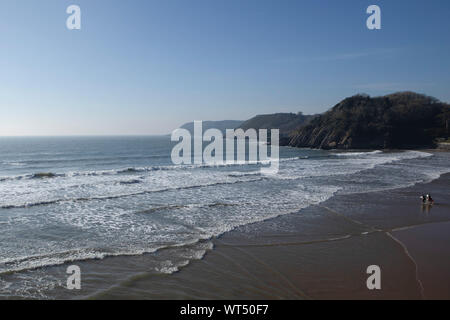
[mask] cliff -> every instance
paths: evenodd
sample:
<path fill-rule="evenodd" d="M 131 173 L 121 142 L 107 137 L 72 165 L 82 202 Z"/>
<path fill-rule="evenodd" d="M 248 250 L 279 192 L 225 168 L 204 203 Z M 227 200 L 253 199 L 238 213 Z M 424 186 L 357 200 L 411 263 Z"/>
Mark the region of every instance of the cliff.
<path fill-rule="evenodd" d="M 380 97 L 371 97 L 364 95 L 358 95 L 345 99 L 327 112 L 313 119 L 306 125 L 292 132 L 289 146 L 329 149 L 351 149 L 422 148 L 435 146 L 435 139 L 446 135 L 445 123 L 450 117 L 450 106 L 431 97 L 411 92 L 402 92 Z"/>

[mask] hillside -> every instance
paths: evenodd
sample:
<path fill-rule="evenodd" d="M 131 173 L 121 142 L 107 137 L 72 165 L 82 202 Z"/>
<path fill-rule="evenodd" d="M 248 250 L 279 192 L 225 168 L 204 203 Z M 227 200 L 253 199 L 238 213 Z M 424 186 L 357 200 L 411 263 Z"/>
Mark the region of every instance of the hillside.
<path fill-rule="evenodd" d="M 293 132 L 289 144 L 291 146 L 329 149 L 333 148 L 344 149 L 373 149 L 396 148 L 416 148 L 433 147 L 435 139 L 446 135 L 445 123 L 449 116 L 449 105 L 441 102 L 435 98 L 411 92 L 402 92 L 380 97 L 371 97 L 364 95 L 358 95 L 345 99 L 327 112 L 311 120 L 308 124 Z"/>
<path fill-rule="evenodd" d="M 280 129 L 280 144 L 287 144 L 289 141 L 289 134 L 303 125 L 309 122 L 314 116 L 308 115 L 304 115 L 300 112 L 296 114 L 292 113 L 280 113 L 263 115 L 259 115 L 252 118 L 242 123 L 239 127 L 245 130 L 251 129 L 252 128 L 257 130 L 262 129 Z"/>

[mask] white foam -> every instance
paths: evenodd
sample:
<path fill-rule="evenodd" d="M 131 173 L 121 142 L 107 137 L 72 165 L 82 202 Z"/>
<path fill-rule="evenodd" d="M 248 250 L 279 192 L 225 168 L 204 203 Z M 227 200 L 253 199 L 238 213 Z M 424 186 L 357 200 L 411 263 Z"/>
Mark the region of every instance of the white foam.
<path fill-rule="evenodd" d="M 346 152 L 332 153 L 332 155 L 346 157 L 363 156 L 378 154 L 382 153 L 382 151 L 378 150 L 374 151 L 368 152 Z"/>
<path fill-rule="evenodd" d="M 12 234 L 16 225 L 34 232 L 44 229 L 48 224 L 63 227 L 83 236 L 73 239 L 60 239 L 54 240 L 22 239 L 20 246 L 12 242 L 0 249 L 0 255 L 15 254 L 0 261 L 0 272 L 10 272 L 37 268 L 80 260 L 102 259 L 107 256 L 136 255 L 151 252 L 165 246 L 183 246 L 216 236 L 240 226 L 295 212 L 312 204 L 317 204 L 327 200 L 342 189 L 335 175 L 346 177 L 380 166 L 404 160 L 431 157 L 430 153 L 414 151 L 386 153 L 374 152 L 355 157 L 308 159 L 296 157 L 289 158 L 280 165 L 280 174 L 261 180 L 256 171 L 204 170 L 162 170 L 142 172 L 142 183 L 123 186 L 116 183 L 124 175 L 90 175 L 82 176 L 76 175 L 47 179 L 43 184 L 41 180 L 18 181 L 0 184 L 1 191 L 6 195 L 0 200 L 2 204 L 49 200 L 55 194 L 64 196 L 69 200 L 73 197 L 92 197 L 90 201 L 67 201 L 43 208 L 26 209 L 30 214 L 12 214 L 1 225 L 11 229 L 2 234 Z M 201 248 L 183 256 L 182 262 L 202 258 L 209 248 Z M 174 263 L 159 267 L 161 272 L 168 273 L 177 271 L 181 265 Z M 138 215 L 134 212 L 159 207 L 169 208 L 147 215 Z M 432 177 L 437 177 L 439 172 L 432 168 L 426 172 Z M 327 184 L 318 184 L 319 178 L 327 177 Z M 165 192 L 155 193 L 142 192 L 149 190 Z M 218 203 L 224 203 L 228 206 L 213 206 Z M 111 194 L 124 197 L 111 198 Z M 108 249 L 91 249 L 103 246 Z"/>

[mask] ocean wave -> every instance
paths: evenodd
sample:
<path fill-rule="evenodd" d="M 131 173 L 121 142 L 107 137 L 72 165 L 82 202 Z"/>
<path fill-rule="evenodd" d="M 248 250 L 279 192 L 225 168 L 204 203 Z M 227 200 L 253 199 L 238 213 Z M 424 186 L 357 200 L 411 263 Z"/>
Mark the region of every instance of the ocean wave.
<path fill-rule="evenodd" d="M 381 150 L 374 150 L 376 151 L 364 152 L 344 152 L 332 153 L 331 155 L 342 157 L 348 157 L 361 156 L 365 156 L 378 154 L 383 153 Z"/>
<path fill-rule="evenodd" d="M 187 265 L 192 260 L 201 260 L 207 251 L 213 249 L 213 244 L 205 239 L 198 239 L 175 244 L 166 244 L 145 248 L 123 248 L 116 251 L 110 251 L 93 248 L 83 248 L 57 252 L 4 259 L 0 261 L 0 275 L 6 275 L 14 273 L 33 270 L 42 268 L 62 265 L 68 263 L 96 260 L 102 260 L 109 257 L 136 256 L 153 253 L 167 249 L 177 249 L 182 247 L 199 246 L 197 248 L 192 249 L 189 255 L 183 255 L 188 260 L 184 260 L 179 264 L 175 264 L 171 261 L 166 261 L 162 263 L 162 269 L 156 268 L 156 271 L 163 273 L 170 273 L 177 272 L 179 268 Z M 165 267 L 177 267 L 175 268 L 163 268 Z"/>
<path fill-rule="evenodd" d="M 50 172 L 39 172 L 31 174 L 23 175 L 8 177 L 2 177 L 0 178 L 0 182 L 7 181 L 19 180 L 30 179 L 28 180 L 37 179 L 47 179 L 61 177 L 65 177 L 66 175 L 65 174 L 61 174 Z"/>
<path fill-rule="evenodd" d="M 128 185 L 139 184 L 143 182 L 142 180 L 134 179 L 130 180 L 122 181 L 117 182 L 122 185 Z"/>
<path fill-rule="evenodd" d="M 5 165 L 16 167 L 22 166 L 26 166 L 27 165 L 26 162 L 14 161 L 2 161 L 2 164 Z"/>
<path fill-rule="evenodd" d="M 18 257 L 0 260 L 0 274 L 6 274 L 52 266 L 60 265 L 77 261 L 100 260 L 107 257 L 120 256 L 135 256 L 158 251 L 163 249 L 184 247 L 199 243 L 203 243 L 211 238 L 232 230 L 237 227 L 270 219 L 283 215 L 297 212 L 302 209 L 311 205 L 320 203 L 328 199 L 340 189 L 337 187 L 321 187 L 320 190 L 314 187 L 307 187 L 299 185 L 302 194 L 308 191 L 311 193 L 307 200 L 297 204 L 294 208 L 288 208 L 274 212 L 275 211 L 269 210 L 268 214 L 251 216 L 244 219 L 235 220 L 216 225 L 211 229 L 200 229 L 196 234 L 195 238 L 182 240 L 178 243 L 164 244 L 159 244 L 155 243 L 153 247 L 139 248 L 121 248 L 105 250 L 92 248 L 84 249 L 75 249 L 64 251 L 18 258 Z M 179 268 L 185 265 L 194 259 L 201 259 L 204 255 L 207 249 L 197 250 L 188 256 L 181 254 L 182 261 L 173 261 L 156 269 L 157 272 L 166 273 L 178 272 Z M 233 203 L 219 202 L 212 203 L 183 205 L 183 207 L 204 207 L 233 206 Z M 171 208 L 182 207 L 178 205 L 170 205 L 165 208 Z M 177 253 L 177 258 L 181 255 Z"/>
<path fill-rule="evenodd" d="M 258 176 L 262 175 L 260 171 L 256 171 L 254 172 L 233 172 L 228 174 L 228 177 L 238 178 L 241 177 Z"/>
<path fill-rule="evenodd" d="M 51 163 L 65 163 L 90 162 L 110 161 L 144 159 L 163 159 L 168 157 L 167 154 L 162 154 L 160 155 L 145 155 L 137 156 L 139 155 L 123 156 L 119 155 L 108 157 L 96 157 L 74 158 L 46 158 L 29 160 L 13 161 L 3 161 L 2 164 L 9 165 L 18 165 L 22 166 L 29 165 L 35 165 Z M 54 154 L 47 154 L 34 154 L 36 157 Z M 66 155 L 63 152 L 62 155 Z"/>
<path fill-rule="evenodd" d="M 105 170 L 72 172 L 64 173 L 42 172 L 24 175 L 0 177 L 0 182 L 8 181 L 32 179 L 55 178 L 65 178 L 85 176 L 102 176 L 134 174 L 156 171 L 179 170 L 187 170 L 207 168 L 214 168 L 238 166 L 244 166 L 249 165 L 249 166 L 270 164 L 272 162 L 277 161 L 281 162 L 292 161 L 302 159 L 307 159 L 307 157 L 294 157 L 290 158 L 273 159 L 254 161 L 236 161 L 219 164 L 200 164 L 178 165 L 155 166 L 145 167 L 130 167 L 126 168 Z"/>
<path fill-rule="evenodd" d="M 8 204 L 0 206 L 0 209 L 8 209 L 29 208 L 38 206 L 42 206 L 70 202 L 82 202 L 100 200 L 109 200 L 130 197 L 147 194 L 165 192 L 175 190 L 181 190 L 194 189 L 213 186 L 233 184 L 250 182 L 259 181 L 266 179 L 265 177 L 260 177 L 256 179 L 238 180 L 230 182 L 217 182 L 202 184 L 192 185 L 180 187 L 173 187 L 150 190 L 146 190 L 132 193 L 112 195 L 107 196 L 89 197 L 67 198 L 62 198 L 51 200 L 42 201 L 20 204 Z"/>
<path fill-rule="evenodd" d="M 43 172 L 41 173 L 37 173 L 27 176 L 31 179 L 43 179 L 54 178 L 60 176 L 65 176 L 62 174 L 58 174 L 50 172 Z"/>
<path fill-rule="evenodd" d="M 178 205 L 179 204 L 173 205 L 168 205 L 160 206 L 144 210 L 138 211 L 137 210 L 136 214 L 151 214 L 160 211 L 169 210 L 173 210 L 187 208 L 204 208 L 225 207 L 229 207 L 243 205 L 245 204 L 241 203 L 239 204 L 231 203 L 215 202 L 213 203 L 196 204 L 192 204 Z"/>
<path fill-rule="evenodd" d="M 156 271 L 163 274 L 172 274 L 178 272 L 180 268 L 184 267 L 188 265 L 190 261 L 188 260 L 184 260 L 181 262 L 177 264 L 174 264 L 172 261 L 168 260 L 164 262 L 162 266 L 158 267 L 155 268 Z"/>
<path fill-rule="evenodd" d="M 238 172 L 234 171 L 225 176 L 237 179 L 236 181 L 222 181 L 200 184 L 194 184 L 186 186 L 176 187 L 164 187 L 159 189 L 145 190 L 127 193 L 120 193 L 111 195 L 99 196 L 91 196 L 51 199 L 47 199 L 40 201 L 21 203 L 13 203 L 0 205 L 0 209 L 26 208 L 31 207 L 48 205 L 60 203 L 102 200 L 108 200 L 129 197 L 152 193 L 166 192 L 166 191 L 198 188 L 226 184 L 257 181 L 269 178 L 261 176 L 260 171 L 244 172 Z M 354 159 L 348 158 L 344 161 L 363 161 L 364 168 L 360 168 L 358 162 L 354 170 L 342 172 L 338 171 L 318 171 L 319 174 L 313 174 L 306 172 L 300 173 L 287 171 L 271 177 L 278 180 L 295 180 L 301 178 L 328 175 L 351 174 L 363 170 L 372 169 L 377 165 L 389 163 L 402 160 L 430 157 L 434 155 L 429 153 L 420 151 L 408 151 L 399 153 L 384 153 L 385 157 L 381 157 Z M 96 171 L 95 174 L 101 174 L 106 173 L 110 174 L 139 173 L 148 170 L 154 170 L 154 168 L 143 168 L 129 167 L 131 168 L 109 171 Z M 50 173 L 39 173 L 31 175 L 25 176 L 32 179 L 56 179 L 63 175 L 49 172 Z M 131 185 L 143 183 L 142 178 L 136 179 L 113 181 L 113 183 L 125 185 Z M 299 156 L 290 158 L 283 158 L 279 161 L 290 161 L 299 160 Z M 170 168 L 177 169 L 187 166 L 169 166 L 163 168 Z M 88 175 L 93 174 L 93 172 L 84 172 L 79 174 Z M 198 165 L 195 167 L 201 167 L 206 165 Z M 349 164 L 350 167 L 356 163 Z M 370 160 L 370 164 L 365 162 Z"/>
<path fill-rule="evenodd" d="M 0 274 L 8 274 L 23 271 L 36 269 L 44 267 L 55 266 L 77 261 L 96 260 L 101 260 L 107 257 L 120 256 L 129 256 L 140 255 L 146 253 L 153 253 L 165 246 L 159 246 L 161 247 L 156 247 L 134 250 L 125 250 L 114 252 L 110 252 L 98 249 L 94 249 L 90 248 L 86 249 L 77 249 L 60 252 L 16 258 L 5 259 L 0 261 Z"/>

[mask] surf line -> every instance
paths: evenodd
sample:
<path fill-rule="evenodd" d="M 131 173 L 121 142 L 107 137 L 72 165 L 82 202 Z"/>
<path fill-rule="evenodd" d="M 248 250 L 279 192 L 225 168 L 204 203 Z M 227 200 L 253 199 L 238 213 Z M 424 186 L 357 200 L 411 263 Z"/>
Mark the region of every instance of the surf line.
<path fill-rule="evenodd" d="M 189 130 L 180 128 L 173 131 L 171 137 L 171 141 L 179 143 L 174 146 L 171 153 L 171 160 L 175 165 L 186 164 L 192 164 L 201 165 L 203 164 L 221 166 L 227 164 L 270 164 L 270 167 L 262 166 L 260 170 L 261 174 L 272 175 L 277 174 L 279 169 L 279 129 L 270 129 L 270 141 L 268 140 L 268 129 L 259 129 L 259 132 L 252 128 L 245 131 L 242 129 L 226 129 L 225 137 L 221 130 L 213 128 L 206 130 L 203 134 L 203 126 L 202 121 L 194 121 L 193 138 Z M 211 142 L 206 146 L 203 151 L 203 142 Z M 270 158 L 268 154 L 268 146 L 270 143 Z M 226 156 L 224 154 L 224 143 Z M 193 145 L 193 155 L 192 152 L 192 143 Z"/>

